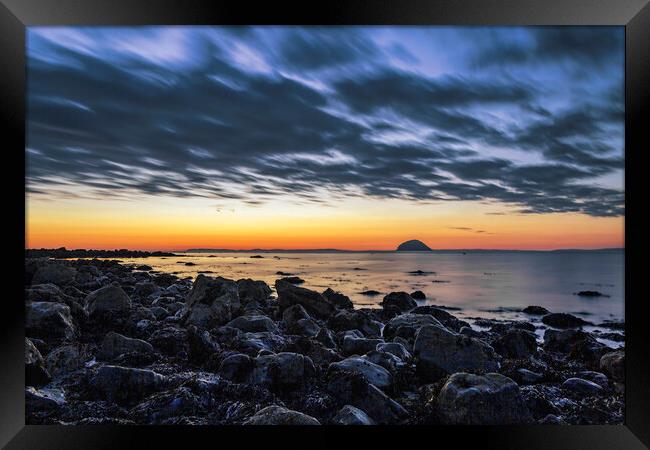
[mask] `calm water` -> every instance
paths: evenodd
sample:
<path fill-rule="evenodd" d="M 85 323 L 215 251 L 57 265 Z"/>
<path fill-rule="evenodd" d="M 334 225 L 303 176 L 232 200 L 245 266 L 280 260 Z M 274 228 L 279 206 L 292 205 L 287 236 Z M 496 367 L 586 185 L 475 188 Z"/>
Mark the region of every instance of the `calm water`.
<path fill-rule="evenodd" d="M 524 316 L 514 310 L 531 305 L 541 305 L 553 312 L 567 312 L 579 315 L 595 323 L 607 320 L 624 320 L 624 252 L 574 252 L 554 253 L 532 252 L 438 253 L 402 252 L 374 253 L 256 253 L 264 258 L 251 258 L 252 253 L 186 253 L 181 257 L 153 258 L 135 260 L 123 259 L 124 262 L 145 263 L 160 271 L 195 277 L 200 272 L 211 271 L 210 275 L 235 279 L 248 278 L 264 280 L 272 287 L 279 271 L 290 273 L 305 279 L 304 287 L 321 291 L 329 287 L 348 295 L 357 306 L 378 307 L 386 292 L 422 290 L 428 298 L 420 304 L 434 304 L 458 307 L 463 310 L 453 313 L 461 317 L 519 318 Z M 581 290 L 598 290 L 610 297 L 588 298 L 572 295 Z M 364 290 L 376 290 L 383 294 L 373 297 L 360 295 Z M 408 272 L 418 270 L 433 273 L 422 275 L 413 275 Z M 194 262 L 196 266 L 185 266 L 185 262 Z"/>

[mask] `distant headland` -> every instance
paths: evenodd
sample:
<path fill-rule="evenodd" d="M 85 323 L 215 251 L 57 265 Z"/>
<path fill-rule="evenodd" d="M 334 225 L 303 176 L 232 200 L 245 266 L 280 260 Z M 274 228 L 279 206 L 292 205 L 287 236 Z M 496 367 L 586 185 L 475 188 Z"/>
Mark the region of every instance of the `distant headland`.
<path fill-rule="evenodd" d="M 177 256 L 176 254 L 170 252 L 156 251 L 151 252 L 146 251 L 122 249 L 108 250 L 84 249 L 68 249 L 63 247 L 55 249 L 25 249 L 25 258 L 40 258 L 38 257 L 63 258 L 135 258 Z"/>

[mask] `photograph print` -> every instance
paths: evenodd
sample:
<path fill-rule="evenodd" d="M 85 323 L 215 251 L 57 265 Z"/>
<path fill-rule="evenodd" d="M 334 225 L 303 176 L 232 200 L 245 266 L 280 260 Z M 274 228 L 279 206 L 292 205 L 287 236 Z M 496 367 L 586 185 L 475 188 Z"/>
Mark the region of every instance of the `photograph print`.
<path fill-rule="evenodd" d="M 32 26 L 26 34 L 25 420 L 28 425 L 507 425 L 518 424 L 596 425 L 625 423 L 624 247 L 625 29 L 619 26 L 472 27 L 444 26 Z"/>

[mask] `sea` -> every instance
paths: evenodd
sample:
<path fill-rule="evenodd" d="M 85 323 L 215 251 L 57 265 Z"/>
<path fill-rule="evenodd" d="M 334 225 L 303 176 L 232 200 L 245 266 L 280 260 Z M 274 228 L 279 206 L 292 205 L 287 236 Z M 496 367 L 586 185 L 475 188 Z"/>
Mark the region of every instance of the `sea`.
<path fill-rule="evenodd" d="M 611 329 L 597 326 L 606 321 L 624 322 L 624 249 L 599 251 L 464 251 L 402 252 L 316 252 L 312 253 L 254 252 L 177 253 L 178 256 L 121 259 L 124 263 L 147 264 L 156 271 L 171 273 L 181 277 L 195 277 L 201 273 L 233 279 L 248 278 L 266 281 L 273 289 L 274 281 L 288 274 L 304 279 L 300 287 L 321 291 L 329 287 L 350 297 L 357 308 L 380 308 L 383 295 L 395 291 L 422 291 L 427 297 L 417 303 L 449 307 L 452 314 L 471 323 L 478 318 L 506 320 L 527 320 L 538 324 L 540 333 L 545 329 L 537 317 L 531 317 L 520 311 L 528 305 L 540 305 L 552 312 L 571 313 L 593 323 L 594 327 L 585 327 L 598 333 L 612 333 Z M 599 297 L 587 297 L 576 295 L 579 291 L 598 291 L 604 295 Z M 623 343 L 602 339 L 610 345 L 618 348 Z M 379 295 L 369 296 L 361 293 L 370 290 L 379 291 Z"/>

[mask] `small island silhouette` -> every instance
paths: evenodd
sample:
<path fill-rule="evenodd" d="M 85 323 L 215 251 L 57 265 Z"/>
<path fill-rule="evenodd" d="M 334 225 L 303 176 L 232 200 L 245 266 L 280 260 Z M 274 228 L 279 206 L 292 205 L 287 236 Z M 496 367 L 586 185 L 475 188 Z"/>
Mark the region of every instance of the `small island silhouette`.
<path fill-rule="evenodd" d="M 432 251 L 432 249 L 422 242 L 418 240 L 410 240 L 400 244 L 395 251 Z"/>

